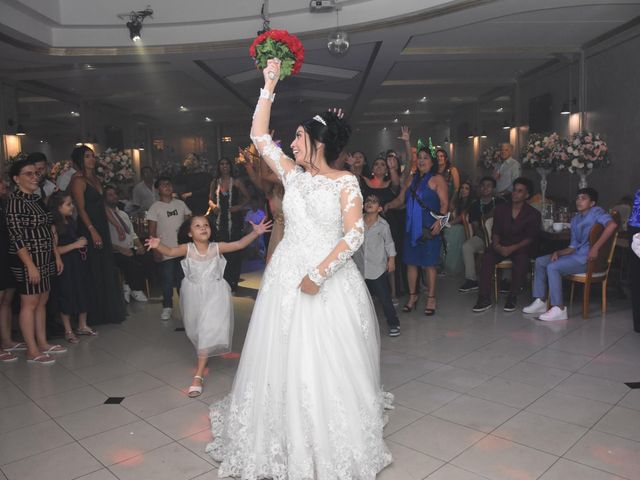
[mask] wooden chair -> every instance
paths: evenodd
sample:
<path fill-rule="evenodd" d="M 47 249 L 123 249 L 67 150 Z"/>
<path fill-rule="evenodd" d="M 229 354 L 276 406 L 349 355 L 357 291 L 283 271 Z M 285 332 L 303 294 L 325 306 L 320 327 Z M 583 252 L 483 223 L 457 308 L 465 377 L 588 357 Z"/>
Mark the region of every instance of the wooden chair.
<path fill-rule="evenodd" d="M 495 265 L 493 277 L 494 285 L 494 294 L 497 303 L 498 297 L 498 285 L 499 277 L 498 272 L 502 270 L 512 269 L 513 265 L 512 261 L 510 259 L 506 259 L 499 262 Z M 494 218 L 492 216 L 483 220 L 483 224 L 485 236 L 485 248 L 488 248 L 491 242 L 492 234 L 492 230 Z"/>
<path fill-rule="evenodd" d="M 591 286 L 598 283 L 602 284 L 602 313 L 606 313 L 607 303 L 607 298 L 606 294 L 609 271 L 615 250 L 618 232 L 615 232 L 602 246 L 596 259 L 588 261 L 585 273 L 566 275 L 565 278 L 571 281 L 570 305 L 573 304 L 575 285 L 579 283 L 584 285 L 583 290 L 583 319 L 588 318 L 590 294 Z M 591 229 L 589 236 L 589 246 L 593 245 L 600 237 L 604 229 L 601 224 L 595 224 Z"/>
<path fill-rule="evenodd" d="M 473 237 L 474 233 L 472 224 L 469 222 L 469 218 L 468 213 L 464 212 L 462 216 L 462 224 L 464 229 L 465 235 L 465 239 L 467 240 Z"/>

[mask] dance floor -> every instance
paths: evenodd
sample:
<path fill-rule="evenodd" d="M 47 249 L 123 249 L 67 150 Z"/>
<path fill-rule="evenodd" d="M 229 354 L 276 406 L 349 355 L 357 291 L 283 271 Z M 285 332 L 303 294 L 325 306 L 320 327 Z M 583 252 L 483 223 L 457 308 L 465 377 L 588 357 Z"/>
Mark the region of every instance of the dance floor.
<path fill-rule="evenodd" d="M 395 462 L 377 477 L 381 480 L 427 479 L 431 480 L 528 479 L 561 480 L 640 479 L 640 389 L 632 389 L 624 383 L 640 381 L 640 334 L 632 332 L 628 301 L 612 300 L 606 317 L 596 312 L 600 305 L 593 303 L 591 319 L 583 320 L 576 304 L 568 321 L 546 324 L 523 316 L 520 312 L 504 313 L 500 307 L 478 315 L 470 312 L 477 296 L 458 294 L 459 278 L 440 277 L 437 316 L 425 317 L 419 311 L 401 315 L 402 335 L 394 339 L 382 334 L 382 377 L 385 389 L 395 393 L 396 403 L 384 432 Z M 0 365 L 0 479 L 164 480 L 217 479 L 215 464 L 203 451 L 210 438 L 207 406 L 230 390 L 238 359 L 212 360 L 202 397 L 190 400 L 185 394 L 194 366 L 194 350 L 180 329 L 179 314 L 169 323 L 159 321 L 161 304 L 156 300 L 146 304 L 132 303 L 127 321 L 121 325 L 100 326 L 98 338 L 84 338 L 53 366 L 27 365 L 22 357 L 17 363 Z M 241 297 L 235 298 L 236 318 L 235 350 L 240 352 L 260 274 L 245 274 Z"/>

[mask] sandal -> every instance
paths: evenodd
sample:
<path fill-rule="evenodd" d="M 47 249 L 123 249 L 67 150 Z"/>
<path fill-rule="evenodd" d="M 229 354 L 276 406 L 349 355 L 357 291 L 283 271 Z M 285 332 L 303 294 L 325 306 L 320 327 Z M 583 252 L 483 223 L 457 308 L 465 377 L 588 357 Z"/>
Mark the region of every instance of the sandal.
<path fill-rule="evenodd" d="M 87 326 L 85 327 L 76 329 L 75 333 L 76 335 L 87 336 L 97 336 L 99 332 Z"/>
<path fill-rule="evenodd" d="M 16 343 L 9 347 L 4 348 L 4 350 L 8 352 L 19 351 L 26 351 L 27 347 L 26 343 L 22 342 L 16 342 Z"/>
<path fill-rule="evenodd" d="M 48 355 L 44 354 L 41 354 L 31 359 L 27 357 L 27 363 L 34 364 L 39 364 L 48 365 L 53 364 L 57 361 L 56 360 Z"/>
<path fill-rule="evenodd" d="M 202 393 L 204 380 L 202 376 L 197 375 L 193 377 L 195 380 L 199 380 L 201 385 L 199 386 L 190 386 L 188 390 L 188 395 L 190 398 L 194 398 L 200 396 Z"/>
<path fill-rule="evenodd" d="M 425 308 L 424 313 L 427 316 L 432 316 L 435 314 L 436 310 L 435 308 Z M 429 302 L 429 298 L 430 299 L 435 299 L 435 298 L 435 296 L 427 296 L 427 303 Z M 435 300 L 434 300 L 434 304 L 435 302 Z"/>
<path fill-rule="evenodd" d="M 407 302 L 408 303 L 403 306 L 402 311 L 406 313 L 413 311 L 411 310 L 416 310 L 417 306 L 418 294 L 416 293 L 409 293 L 409 297 Z M 416 298 L 415 299 L 412 303 L 411 300 L 412 298 Z"/>
<path fill-rule="evenodd" d="M 45 355 L 58 354 L 62 354 L 67 352 L 67 348 L 60 345 L 52 345 L 52 346 L 42 352 Z"/>
<path fill-rule="evenodd" d="M 18 357 L 10 352 L 6 351 L 5 351 L 0 354 L 0 362 L 9 363 L 16 361 L 17 361 Z"/>
<path fill-rule="evenodd" d="M 65 339 L 71 344 L 78 344 L 80 341 L 78 337 L 72 332 L 74 331 L 68 330 L 70 331 L 65 331 Z"/>

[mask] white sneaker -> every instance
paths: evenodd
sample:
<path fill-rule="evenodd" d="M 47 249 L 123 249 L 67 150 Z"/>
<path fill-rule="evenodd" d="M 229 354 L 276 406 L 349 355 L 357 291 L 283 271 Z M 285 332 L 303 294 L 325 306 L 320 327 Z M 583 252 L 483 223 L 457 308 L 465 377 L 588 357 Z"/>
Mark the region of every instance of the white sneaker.
<path fill-rule="evenodd" d="M 567 320 L 568 318 L 567 312 L 567 308 L 561 309 L 557 306 L 554 306 L 546 312 L 539 316 L 539 320 L 544 321 L 556 321 Z"/>
<path fill-rule="evenodd" d="M 160 318 L 162 319 L 160 320 L 166 321 L 170 320 L 172 316 L 172 311 L 173 309 L 169 307 L 165 308 L 163 308 Z"/>
<path fill-rule="evenodd" d="M 124 299 L 127 304 L 130 303 L 131 293 L 131 289 L 129 285 L 125 283 L 124 285 L 123 283 L 123 291 Z"/>
<path fill-rule="evenodd" d="M 547 311 L 547 307 L 546 302 L 538 298 L 536 298 L 531 304 L 523 308 L 523 313 L 528 314 L 543 314 Z"/>
<path fill-rule="evenodd" d="M 141 291 L 132 291 L 131 294 L 131 298 L 139 302 L 146 302 L 149 300 L 148 299 L 145 294 Z"/>

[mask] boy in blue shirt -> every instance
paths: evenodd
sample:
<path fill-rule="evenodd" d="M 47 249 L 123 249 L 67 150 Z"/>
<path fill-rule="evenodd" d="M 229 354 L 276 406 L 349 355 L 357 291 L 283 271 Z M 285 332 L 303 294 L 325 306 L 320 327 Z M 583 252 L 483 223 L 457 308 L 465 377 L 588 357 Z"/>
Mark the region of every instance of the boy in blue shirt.
<path fill-rule="evenodd" d="M 534 302 L 523 309 L 523 313 L 532 314 L 541 314 L 539 319 L 545 321 L 567 320 L 567 308 L 563 305 L 562 284 L 562 275 L 585 273 L 588 259 L 595 259 L 598 255 L 600 248 L 615 231 L 618 226 L 607 212 L 597 205 L 598 195 L 597 191 L 592 188 L 584 188 L 578 190 L 576 197 L 576 205 L 577 213 L 571 223 L 571 241 L 569 247 L 556 251 L 551 254 L 537 258 L 535 264 L 535 276 L 533 292 Z M 595 244 L 590 248 L 589 241 L 589 234 L 592 228 L 597 222 L 606 228 Z M 547 311 L 546 305 L 547 281 L 548 285 L 551 308 Z"/>

